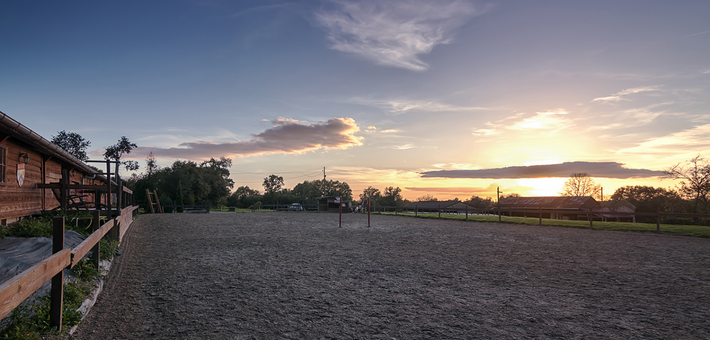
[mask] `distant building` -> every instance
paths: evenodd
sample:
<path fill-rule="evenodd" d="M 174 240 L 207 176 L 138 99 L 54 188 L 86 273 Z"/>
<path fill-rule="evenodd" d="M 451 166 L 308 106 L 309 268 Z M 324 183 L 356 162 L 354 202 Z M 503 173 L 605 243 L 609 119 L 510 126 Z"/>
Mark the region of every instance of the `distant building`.
<path fill-rule="evenodd" d="M 588 219 L 588 214 L 594 211 L 600 211 L 602 207 L 595 199 L 589 196 L 570 197 L 564 196 L 560 197 L 509 197 L 501 199 L 499 204 L 495 209 L 499 207 L 502 214 L 511 216 L 532 217 L 538 217 L 541 210 L 557 210 L 557 212 L 543 212 L 541 217 L 545 218 L 569 220 Z"/>
<path fill-rule="evenodd" d="M 415 210 L 418 212 L 447 212 L 451 213 L 458 212 L 464 212 L 467 210 L 473 210 L 473 207 L 463 202 L 459 201 L 449 200 L 451 201 L 429 201 L 415 202 L 408 205 L 403 208 L 406 210 Z"/>
<path fill-rule="evenodd" d="M 350 201 L 346 200 L 345 198 L 341 198 L 341 202 L 339 203 L 336 202 L 337 197 L 333 196 L 325 196 L 323 197 L 319 197 L 316 199 L 318 202 L 318 211 L 338 213 L 340 210 L 339 204 L 341 204 L 343 208 L 343 212 L 350 212 Z"/>

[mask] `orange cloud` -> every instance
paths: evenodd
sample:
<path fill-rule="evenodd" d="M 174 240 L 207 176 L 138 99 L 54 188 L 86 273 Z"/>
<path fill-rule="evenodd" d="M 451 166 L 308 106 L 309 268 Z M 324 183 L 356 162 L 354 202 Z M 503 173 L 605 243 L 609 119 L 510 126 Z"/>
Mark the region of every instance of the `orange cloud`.
<path fill-rule="evenodd" d="M 362 144 L 362 138 L 354 135 L 360 129 L 352 118 L 333 118 L 325 122 L 313 124 L 304 124 L 296 120 L 284 118 L 278 118 L 271 121 L 274 126 L 258 134 L 252 135 L 252 140 L 240 142 L 216 143 L 204 141 L 181 143 L 179 147 L 171 148 L 139 147 L 130 155 L 136 157 L 143 157 L 151 152 L 157 157 L 192 159 L 204 159 L 223 156 L 230 157 L 243 157 L 279 153 L 300 153 L 322 149 L 344 149 Z"/>

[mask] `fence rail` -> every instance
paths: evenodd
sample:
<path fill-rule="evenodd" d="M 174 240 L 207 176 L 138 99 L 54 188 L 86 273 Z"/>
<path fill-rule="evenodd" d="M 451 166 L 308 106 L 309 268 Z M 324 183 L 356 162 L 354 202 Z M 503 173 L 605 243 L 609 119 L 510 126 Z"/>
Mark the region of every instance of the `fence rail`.
<path fill-rule="evenodd" d="M 0 318 L 5 317 L 31 295 L 51 279 L 52 283 L 52 291 L 60 294 L 52 294 L 50 325 L 61 329 L 61 320 L 62 306 L 61 301 L 63 294 L 62 290 L 63 280 L 63 270 L 68 267 L 72 268 L 92 249 L 96 250 L 95 258 L 97 259 L 95 265 L 98 266 L 98 243 L 110 231 L 119 241 L 130 227 L 134 213 L 138 207 L 132 206 L 122 209 L 120 216 L 106 222 L 74 249 L 64 248 L 64 218 L 55 219 L 53 245 L 55 253 L 0 285 Z M 98 226 L 98 217 L 93 220 Z"/>
<path fill-rule="evenodd" d="M 478 209 L 473 207 L 466 209 L 449 209 L 445 207 L 433 208 L 407 208 L 400 206 L 372 206 L 371 212 L 396 213 L 414 213 L 415 217 L 419 213 L 438 213 L 440 218 L 442 213 L 451 213 L 471 215 L 494 215 L 499 217 L 499 221 L 502 216 L 517 214 L 522 214 L 524 217 L 539 218 L 542 225 L 542 219 L 554 219 L 558 220 L 562 218 L 550 218 L 551 215 L 566 216 L 575 216 L 575 220 L 590 221 L 590 228 L 593 228 L 593 222 L 608 218 L 623 217 L 653 217 L 657 225 L 657 231 L 660 231 L 660 226 L 664 217 L 675 217 L 695 219 L 710 219 L 710 214 L 685 213 L 665 212 L 626 212 L 596 211 L 564 209 Z M 543 215 L 548 215 L 548 217 L 543 217 Z"/>

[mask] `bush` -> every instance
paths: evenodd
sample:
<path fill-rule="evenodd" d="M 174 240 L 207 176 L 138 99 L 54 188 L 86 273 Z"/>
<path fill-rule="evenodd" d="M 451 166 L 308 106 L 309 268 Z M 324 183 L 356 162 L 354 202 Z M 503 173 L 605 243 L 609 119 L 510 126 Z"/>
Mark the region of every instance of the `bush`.
<path fill-rule="evenodd" d="M 49 334 L 56 333 L 56 329 L 49 326 L 51 298 L 50 293 L 33 301 L 29 301 L 16 308 L 8 317 L 3 320 L 2 329 L 0 332 L 0 339 L 40 339 L 40 334 Z M 62 327 L 70 327 L 80 323 L 82 315 L 81 312 L 77 311 L 83 301 L 92 291 L 92 284 L 87 282 L 81 282 L 77 283 L 64 283 Z"/>

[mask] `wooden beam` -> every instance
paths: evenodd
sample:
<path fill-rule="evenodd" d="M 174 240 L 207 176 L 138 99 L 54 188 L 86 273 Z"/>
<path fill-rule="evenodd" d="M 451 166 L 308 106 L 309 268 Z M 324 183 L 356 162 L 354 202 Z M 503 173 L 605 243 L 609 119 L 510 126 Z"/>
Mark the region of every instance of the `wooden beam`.
<path fill-rule="evenodd" d="M 53 277 L 51 281 L 51 292 L 50 296 L 51 300 L 50 307 L 50 327 L 54 327 L 57 331 L 61 331 L 62 326 L 63 306 L 63 294 L 64 274 L 62 270 Z M 65 217 L 53 217 L 53 240 L 52 245 L 54 254 L 64 250 L 65 244 Z"/>
<path fill-rule="evenodd" d="M 49 257 L 31 267 L 0 285 L 0 318 L 4 317 L 8 314 L 45 283 L 57 274 L 62 272 L 71 262 L 71 249 L 65 249 Z"/>
<path fill-rule="evenodd" d="M 110 220 L 93 233 L 77 246 L 71 250 L 71 269 L 92 249 L 94 245 L 98 243 L 103 237 L 114 225 L 114 220 Z"/>

